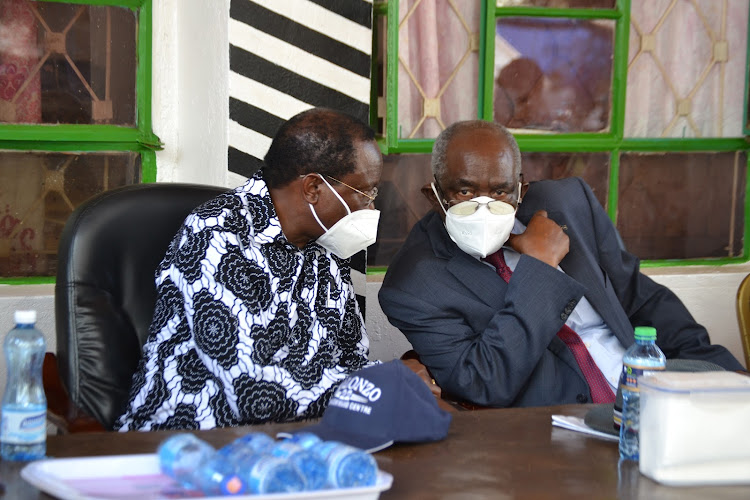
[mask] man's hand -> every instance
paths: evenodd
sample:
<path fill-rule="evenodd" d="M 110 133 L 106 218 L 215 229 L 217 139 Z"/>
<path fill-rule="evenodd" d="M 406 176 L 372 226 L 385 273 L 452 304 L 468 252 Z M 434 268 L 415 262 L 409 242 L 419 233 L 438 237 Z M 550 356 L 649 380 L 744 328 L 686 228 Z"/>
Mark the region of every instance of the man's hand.
<path fill-rule="evenodd" d="M 424 365 L 417 359 L 410 358 L 412 359 L 402 359 L 402 362 L 417 375 L 418 375 L 434 395 L 439 399 L 441 396 L 441 388 L 436 383 L 429 373 L 425 365 Z"/>
<path fill-rule="evenodd" d="M 436 398 L 437 405 L 444 410 L 451 412 L 455 412 L 458 408 L 447 401 L 443 400 L 441 388 L 437 385 L 435 381 L 431 376 L 427 368 L 419 361 L 418 357 L 414 351 L 408 351 L 400 360 L 410 369 L 421 378 Z"/>
<path fill-rule="evenodd" d="M 549 219 L 545 210 L 539 210 L 532 217 L 524 233 L 516 235 L 511 235 L 508 242 L 511 247 L 520 254 L 526 254 L 550 265 L 555 268 L 569 251 L 569 238 L 555 221 Z"/>

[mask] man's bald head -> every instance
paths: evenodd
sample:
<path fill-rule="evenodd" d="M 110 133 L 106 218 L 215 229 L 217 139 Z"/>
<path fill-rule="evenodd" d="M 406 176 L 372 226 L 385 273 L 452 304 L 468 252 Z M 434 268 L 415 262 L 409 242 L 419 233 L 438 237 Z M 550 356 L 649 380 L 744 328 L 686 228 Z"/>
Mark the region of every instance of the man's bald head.
<path fill-rule="evenodd" d="M 431 161 L 433 175 L 440 184 L 445 173 L 449 147 L 451 143 L 456 139 L 477 133 L 482 133 L 494 136 L 510 149 L 513 159 L 514 171 L 518 176 L 521 171 L 521 154 L 514 136 L 503 126 L 497 123 L 481 120 L 464 121 L 456 122 L 449 126 L 439 135 L 434 144 Z"/>

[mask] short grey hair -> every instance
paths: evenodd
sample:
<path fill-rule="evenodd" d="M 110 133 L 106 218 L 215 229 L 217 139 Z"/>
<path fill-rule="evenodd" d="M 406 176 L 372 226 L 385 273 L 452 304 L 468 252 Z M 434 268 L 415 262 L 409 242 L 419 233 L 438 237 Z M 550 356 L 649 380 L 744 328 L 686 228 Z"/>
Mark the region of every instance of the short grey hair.
<path fill-rule="evenodd" d="M 464 132 L 469 132 L 477 130 L 488 130 L 493 132 L 499 136 L 505 138 L 512 150 L 514 167 L 520 174 L 521 170 L 521 153 L 515 138 L 509 130 L 502 125 L 495 122 L 480 120 L 468 120 L 456 122 L 452 124 L 440 133 L 434 144 L 431 160 L 432 173 L 436 180 L 441 180 L 446 168 L 446 157 L 448 145 L 457 134 Z"/>

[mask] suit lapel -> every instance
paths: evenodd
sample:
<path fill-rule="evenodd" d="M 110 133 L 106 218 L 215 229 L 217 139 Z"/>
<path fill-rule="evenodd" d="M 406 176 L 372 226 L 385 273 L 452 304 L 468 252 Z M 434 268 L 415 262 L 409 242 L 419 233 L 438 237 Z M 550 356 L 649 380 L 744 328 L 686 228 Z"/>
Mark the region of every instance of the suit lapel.
<path fill-rule="evenodd" d="M 619 305 L 619 301 L 608 277 L 605 272 L 598 264 L 598 260 L 582 242 L 585 235 L 578 234 L 579 229 L 573 225 L 569 225 L 563 213 L 552 212 L 548 215 L 562 225 L 568 225 L 566 232 L 569 236 L 570 244 L 569 252 L 560 264 L 561 269 L 567 274 L 586 287 L 585 297 L 624 346 L 629 346 L 628 337 L 632 328 L 628 319 Z"/>
<path fill-rule="evenodd" d="M 632 341 L 632 327 L 619 302 L 609 279 L 603 269 L 599 266 L 597 256 L 593 255 L 584 242 L 590 240 L 594 240 L 594 234 L 581 234 L 580 232 L 584 226 L 568 219 L 565 213 L 548 207 L 546 198 L 536 197 L 534 189 L 529 189 L 523 203 L 519 206 L 518 217 L 523 223 L 527 225 L 534 213 L 539 210 L 547 210 L 548 216 L 559 224 L 568 226 L 566 232 L 570 239 L 570 245 L 569 252 L 560 264 L 561 269 L 567 274 L 586 287 L 585 297 L 590 303 L 624 346 L 628 346 Z"/>
<path fill-rule="evenodd" d="M 447 272 L 448 271 L 480 300 L 492 308 L 497 308 L 502 306 L 504 296 L 505 296 L 507 285 L 503 279 L 498 276 L 495 270 L 491 267 L 478 261 L 464 252 L 459 251 L 451 258 L 446 267 Z"/>

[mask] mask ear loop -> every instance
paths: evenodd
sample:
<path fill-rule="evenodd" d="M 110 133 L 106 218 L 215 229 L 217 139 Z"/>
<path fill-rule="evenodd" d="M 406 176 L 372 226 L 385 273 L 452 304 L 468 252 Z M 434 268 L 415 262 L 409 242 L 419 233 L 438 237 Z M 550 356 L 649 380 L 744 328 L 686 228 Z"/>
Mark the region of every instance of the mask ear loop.
<path fill-rule="evenodd" d="M 351 214 L 351 211 L 348 205 L 338 193 L 328 182 L 323 175 L 317 174 L 321 179 L 329 188 L 344 206 L 347 212 L 347 215 Z M 307 203 L 315 219 L 322 228 L 327 232 L 329 229 L 322 223 L 317 214 L 312 204 Z"/>
<path fill-rule="evenodd" d="M 522 202 L 522 183 L 520 180 L 518 183 L 518 204 L 519 206 Z"/>
<path fill-rule="evenodd" d="M 328 229 L 321 221 L 317 215 L 315 210 L 313 207 L 313 205 L 308 203 L 308 205 L 310 208 L 311 212 L 318 223 L 323 229 L 327 233 Z"/>
<path fill-rule="evenodd" d="M 341 196 L 328 182 L 323 175 L 319 174 L 317 174 L 329 188 L 344 206 L 347 212 L 347 215 L 351 214 L 351 211 L 348 205 Z"/>
<path fill-rule="evenodd" d="M 443 204 L 440 199 L 440 197 L 437 192 L 435 183 L 431 181 L 431 188 L 437 200 L 446 216 L 447 216 L 447 212 Z"/>

